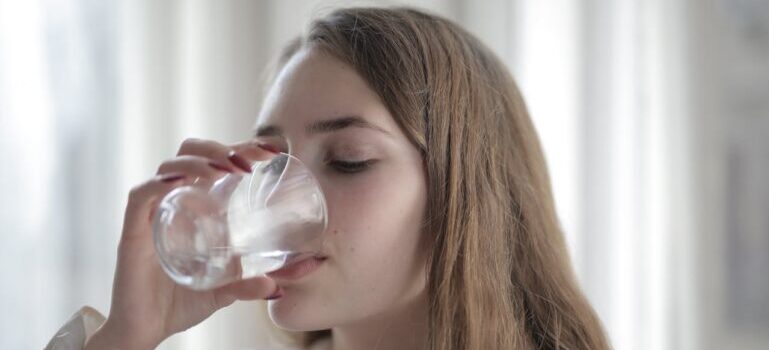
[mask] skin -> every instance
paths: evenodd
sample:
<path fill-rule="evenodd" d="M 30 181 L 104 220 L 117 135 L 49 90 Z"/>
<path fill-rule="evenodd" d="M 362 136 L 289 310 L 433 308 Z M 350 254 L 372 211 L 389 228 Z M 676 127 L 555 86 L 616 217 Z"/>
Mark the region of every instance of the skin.
<path fill-rule="evenodd" d="M 323 254 L 330 256 L 319 269 L 299 281 L 279 281 L 285 296 L 269 302 L 270 316 L 275 324 L 285 329 L 298 330 L 332 329 L 334 349 L 384 348 L 422 348 L 422 343 L 406 344 L 401 341 L 424 338 L 426 314 L 425 287 L 425 250 L 420 246 L 421 228 L 426 202 L 426 183 L 421 155 L 407 138 L 376 94 L 352 68 L 324 53 L 304 50 L 295 55 L 287 64 L 268 95 L 257 123 L 257 130 L 275 126 L 281 128 L 283 137 L 258 135 L 284 151 L 288 149 L 307 164 L 319 180 L 326 196 L 329 213 L 328 229 Z M 308 134 L 307 126 L 316 122 L 347 116 L 360 117 L 374 127 L 349 126 L 335 131 Z M 329 164 L 329 160 L 360 161 L 374 161 L 366 170 L 350 174 L 343 173 Z"/>
<path fill-rule="evenodd" d="M 198 177 L 203 180 L 214 179 L 230 172 L 244 173 L 227 155 L 233 150 L 243 158 L 253 160 L 269 158 L 270 153 L 254 146 L 253 142 L 246 142 L 231 146 L 226 146 L 213 141 L 189 139 L 182 144 L 176 157 L 166 161 L 159 167 L 157 175 L 132 188 L 128 197 L 113 284 L 111 308 L 107 319 L 88 341 L 84 349 L 152 349 L 166 338 L 199 323 L 220 308 L 230 305 L 236 300 L 248 300 L 265 298 L 276 292 L 278 286 L 270 279 L 262 277 L 241 281 L 210 291 L 198 292 L 177 285 L 161 270 L 154 248 L 151 225 L 153 213 L 159 201 L 174 188 L 190 184 Z"/>
<path fill-rule="evenodd" d="M 163 163 L 155 177 L 134 188 L 129 196 L 114 285 L 112 307 L 107 321 L 89 341 L 86 348 L 152 348 L 169 336 L 199 323 L 215 311 L 237 300 L 260 299 L 278 293 L 281 297 L 268 301 L 270 317 L 277 326 L 288 330 L 303 331 L 331 329 L 332 338 L 319 346 L 329 349 L 420 349 L 425 347 L 427 331 L 426 250 L 421 243 L 421 226 L 426 204 L 426 179 L 421 155 L 404 134 L 377 95 L 351 67 L 320 51 L 304 49 L 295 55 L 284 67 L 270 90 L 256 123 L 258 141 L 294 155 L 310 168 L 324 190 L 329 216 L 321 253 L 327 257 L 315 271 L 296 280 L 261 277 L 239 282 L 208 292 L 193 292 L 172 284 L 156 262 L 148 218 L 162 195 L 198 176 L 218 177 L 227 173 L 207 163 L 213 159 L 219 167 L 241 172 L 227 154 L 233 150 L 250 162 L 268 156 L 251 142 L 228 146 L 205 140 L 188 140 L 181 147 L 178 156 Z M 355 116 L 360 122 L 337 124 L 333 130 L 310 130 L 317 122 Z M 186 174 L 187 178 L 165 182 L 159 177 L 165 174 Z M 365 166 L 349 164 L 366 161 Z"/>

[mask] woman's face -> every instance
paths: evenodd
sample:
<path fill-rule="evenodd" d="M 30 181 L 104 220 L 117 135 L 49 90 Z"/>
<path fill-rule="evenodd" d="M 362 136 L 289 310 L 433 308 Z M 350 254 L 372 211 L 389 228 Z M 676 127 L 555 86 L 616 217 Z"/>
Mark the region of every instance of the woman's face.
<path fill-rule="evenodd" d="M 378 96 L 351 67 L 320 51 L 306 49 L 297 53 L 284 67 L 268 94 L 256 124 L 257 138 L 299 158 L 309 167 L 320 183 L 325 195 L 329 214 L 322 252 L 327 257 L 313 272 L 296 279 L 276 279 L 283 291 L 283 296 L 269 302 L 270 317 L 279 327 L 292 330 L 320 330 L 375 319 L 403 306 L 419 301 L 425 295 L 425 250 L 421 245 L 421 226 L 426 204 L 426 182 L 422 159 L 418 150 L 410 143 Z M 317 124 L 338 119 L 335 123 Z"/>

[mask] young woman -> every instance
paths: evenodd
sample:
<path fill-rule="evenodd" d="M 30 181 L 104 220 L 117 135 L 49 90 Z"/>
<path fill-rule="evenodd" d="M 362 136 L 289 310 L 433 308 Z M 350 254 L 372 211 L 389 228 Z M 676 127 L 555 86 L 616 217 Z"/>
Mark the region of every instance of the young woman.
<path fill-rule="evenodd" d="M 128 199 L 109 316 L 85 329 L 86 348 L 150 349 L 173 334 L 189 328 L 238 299 L 268 299 L 269 316 L 277 326 L 299 336 L 296 349 L 609 349 L 601 324 L 576 283 L 556 215 L 547 171 L 537 136 L 515 83 L 503 64 L 482 43 L 450 21 L 412 9 L 355 8 L 339 10 L 313 23 L 308 34 L 287 48 L 258 120 L 255 140 L 229 146 L 206 140 L 185 140 L 177 156 L 161 164 L 157 176 L 133 188 Z M 174 285 L 160 269 L 152 244 L 150 219 L 160 197 L 197 177 L 215 178 L 234 171 L 247 171 L 249 161 L 263 158 L 275 149 L 298 156 L 315 173 L 326 195 L 329 215 L 322 256 L 303 262 L 302 272 L 288 277 L 279 273 L 231 284 L 209 292 L 196 292 Z"/>

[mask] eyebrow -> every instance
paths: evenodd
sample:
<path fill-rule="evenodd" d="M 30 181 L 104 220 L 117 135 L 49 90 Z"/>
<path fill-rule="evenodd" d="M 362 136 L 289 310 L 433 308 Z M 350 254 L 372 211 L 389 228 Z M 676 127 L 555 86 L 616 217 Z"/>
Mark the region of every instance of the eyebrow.
<path fill-rule="evenodd" d="M 307 126 L 306 131 L 309 134 L 328 133 L 340 130 L 349 127 L 367 128 L 381 132 L 389 136 L 393 136 L 388 131 L 374 124 L 373 124 L 358 116 L 346 116 L 320 121 Z M 283 131 L 279 127 L 271 125 L 259 127 L 254 134 L 255 137 L 264 137 L 269 136 L 282 135 Z"/>

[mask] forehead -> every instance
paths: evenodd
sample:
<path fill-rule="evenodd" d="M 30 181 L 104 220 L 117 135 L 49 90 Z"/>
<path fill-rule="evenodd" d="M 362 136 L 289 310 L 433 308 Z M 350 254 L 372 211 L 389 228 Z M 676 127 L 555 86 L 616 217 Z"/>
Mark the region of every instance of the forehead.
<path fill-rule="evenodd" d="M 378 96 L 352 67 L 333 57 L 318 50 L 302 49 L 287 62 L 271 87 L 264 102 L 261 112 L 254 125 L 254 129 L 269 126 L 275 126 L 286 131 L 297 130 L 314 122 L 344 116 L 358 116 L 389 131 L 396 131 L 397 126 Z"/>

